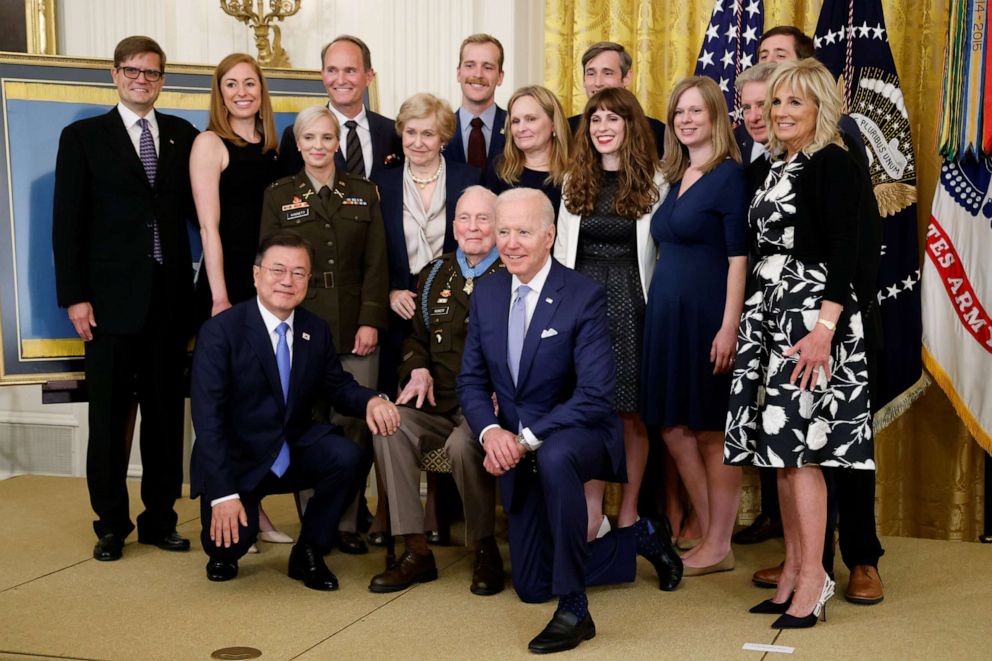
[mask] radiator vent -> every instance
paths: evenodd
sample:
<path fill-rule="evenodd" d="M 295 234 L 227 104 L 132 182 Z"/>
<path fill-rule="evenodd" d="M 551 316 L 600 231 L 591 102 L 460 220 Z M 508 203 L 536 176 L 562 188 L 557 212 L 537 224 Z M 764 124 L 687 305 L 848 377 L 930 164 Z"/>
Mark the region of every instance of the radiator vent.
<path fill-rule="evenodd" d="M 28 473 L 62 475 L 70 476 L 74 474 L 74 426 L 15 422 L 0 422 L 0 472 L 10 474 Z"/>

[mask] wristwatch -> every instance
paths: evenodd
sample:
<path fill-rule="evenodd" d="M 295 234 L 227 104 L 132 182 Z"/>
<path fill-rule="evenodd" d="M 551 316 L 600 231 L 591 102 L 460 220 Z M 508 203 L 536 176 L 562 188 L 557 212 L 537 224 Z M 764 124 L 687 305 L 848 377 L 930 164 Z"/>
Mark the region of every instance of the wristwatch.
<path fill-rule="evenodd" d="M 386 401 L 389 402 L 391 401 L 389 397 L 385 394 L 380 392 L 376 394 L 377 397 Z"/>

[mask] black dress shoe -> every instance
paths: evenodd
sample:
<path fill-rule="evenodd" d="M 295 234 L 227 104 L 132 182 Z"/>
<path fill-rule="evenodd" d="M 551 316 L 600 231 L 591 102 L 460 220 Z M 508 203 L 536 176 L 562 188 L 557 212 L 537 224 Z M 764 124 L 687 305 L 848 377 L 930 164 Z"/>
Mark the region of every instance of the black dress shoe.
<path fill-rule="evenodd" d="M 359 533 L 367 533 L 370 529 L 374 521 L 374 517 L 363 498 L 361 505 L 361 509 L 358 515 L 356 527 Z"/>
<path fill-rule="evenodd" d="M 734 534 L 732 538 L 733 543 L 740 544 L 756 544 L 770 539 L 783 537 L 783 532 L 781 520 L 774 520 L 766 514 L 760 513 L 752 524 Z"/>
<path fill-rule="evenodd" d="M 667 517 L 663 516 L 658 522 L 653 524 L 655 539 L 661 551 L 643 554 L 646 559 L 655 567 L 659 580 L 659 589 L 663 591 L 674 591 L 682 580 L 684 569 L 682 560 L 672 542 L 672 532 Z"/>
<path fill-rule="evenodd" d="M 294 545 L 290 555 L 288 573 L 289 577 L 298 580 L 302 580 L 307 588 L 324 591 L 338 590 L 339 584 L 338 579 L 327 567 L 320 552 L 312 546 L 301 542 Z"/>
<path fill-rule="evenodd" d="M 494 538 L 490 537 L 480 541 L 479 547 L 475 554 L 473 575 L 470 590 L 474 595 L 487 596 L 498 594 L 505 588 L 505 576 L 502 559 L 497 545 Z"/>
<path fill-rule="evenodd" d="M 367 542 L 370 546 L 383 547 L 387 545 L 389 536 L 382 531 L 368 533 L 367 538 Z"/>
<path fill-rule="evenodd" d="M 577 647 L 582 641 L 592 639 L 596 634 L 595 627 L 591 615 L 587 613 L 584 619 L 579 621 L 576 615 L 569 612 L 559 610 L 540 634 L 530 641 L 528 648 L 530 652 L 539 654 L 565 651 Z"/>
<path fill-rule="evenodd" d="M 210 559 L 206 566 L 206 575 L 209 581 L 220 582 L 231 580 L 236 577 L 238 573 L 238 562 L 235 560 L 229 561 Z"/>
<path fill-rule="evenodd" d="M 355 555 L 359 555 L 368 553 L 368 548 L 359 534 L 354 532 L 338 531 L 338 537 L 337 546 L 340 551 L 347 554 Z"/>
<path fill-rule="evenodd" d="M 144 536 L 139 536 L 138 541 L 142 544 L 153 545 L 163 550 L 182 552 L 189 551 L 190 547 L 190 543 L 189 539 L 182 537 L 174 530 L 158 537 Z"/>
<path fill-rule="evenodd" d="M 437 530 L 430 530 L 424 532 L 427 542 L 432 545 L 445 546 L 450 545 L 450 532 L 444 532 Z"/>
<path fill-rule="evenodd" d="M 375 593 L 388 593 L 401 591 L 419 582 L 429 582 L 437 579 L 438 574 L 434 557 L 432 553 L 424 556 L 405 551 L 396 563 L 386 571 L 375 576 L 370 580 L 369 591 Z"/>
<path fill-rule="evenodd" d="M 93 558 L 99 561 L 116 561 L 122 557 L 122 551 L 125 538 L 115 533 L 109 533 L 100 537 L 93 550 Z"/>

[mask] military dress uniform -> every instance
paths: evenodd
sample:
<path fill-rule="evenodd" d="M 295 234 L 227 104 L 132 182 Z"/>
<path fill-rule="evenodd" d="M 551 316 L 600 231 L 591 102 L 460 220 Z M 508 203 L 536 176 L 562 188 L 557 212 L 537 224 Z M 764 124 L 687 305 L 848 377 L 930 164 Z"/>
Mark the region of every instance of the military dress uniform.
<path fill-rule="evenodd" d="M 374 446 L 378 464 L 382 469 L 390 509 L 391 532 L 396 535 L 424 533 L 424 514 L 419 495 L 421 453 L 443 447 L 450 461 L 454 478 L 463 501 L 466 526 L 466 544 L 470 545 L 495 534 L 495 481 L 482 466 L 485 453 L 463 418 L 456 394 L 456 378 L 459 372 L 469 321 L 469 298 L 477 280 L 503 267 L 493 249 L 490 265 L 474 278 L 465 278 L 454 253 L 447 253 L 425 266 L 418 279 L 417 309 L 412 321 L 412 332 L 402 345 L 402 361 L 399 371 L 399 383 L 405 385 L 414 369 L 427 368 L 433 379 L 433 389 L 436 404 L 432 406 L 426 399 L 420 409 L 415 408 L 415 399 L 400 408 L 401 424 L 396 434 L 390 437 L 374 436 Z"/>
<path fill-rule="evenodd" d="M 384 229 L 377 187 L 366 179 L 338 169 L 329 185 L 317 192 L 305 170 L 272 183 L 264 194 L 261 223 L 261 237 L 276 229 L 292 229 L 313 244 L 315 255 L 307 296 L 302 305 L 328 322 L 343 368 L 354 376 L 360 385 L 375 389 L 378 374 L 379 348 L 366 357 L 351 354 L 358 326 L 377 327 L 381 340 L 388 320 L 388 267 Z M 369 434 L 365 420 L 333 413 L 330 421 L 342 427 L 346 436 L 368 450 Z M 340 530 L 355 533 L 357 514 L 357 500 L 341 518 Z M 326 409 L 317 412 L 318 419 L 326 414 Z"/>

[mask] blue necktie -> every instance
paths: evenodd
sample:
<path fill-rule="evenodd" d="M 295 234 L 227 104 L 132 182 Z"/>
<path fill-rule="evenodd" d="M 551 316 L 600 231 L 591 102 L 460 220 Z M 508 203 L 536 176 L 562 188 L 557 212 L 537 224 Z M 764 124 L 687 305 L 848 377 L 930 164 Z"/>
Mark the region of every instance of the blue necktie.
<path fill-rule="evenodd" d="M 288 404 L 288 393 L 291 367 L 290 354 L 286 334 L 289 329 L 288 323 L 283 322 L 275 329 L 278 336 L 276 351 L 276 358 L 284 399 Z M 289 446 L 284 440 L 278 455 L 271 468 L 272 472 L 278 477 L 282 477 L 288 468 L 290 461 Z"/>
<path fill-rule="evenodd" d="M 150 185 L 155 187 L 157 172 L 157 156 L 152 135 L 146 118 L 140 118 L 137 123 L 142 129 L 139 141 L 139 157 Z M 153 234 L 153 257 L 159 264 L 164 263 L 158 224 L 156 219 L 152 224 Z"/>
<path fill-rule="evenodd" d="M 520 285 L 517 290 L 517 295 L 512 305 L 509 318 L 507 342 L 508 364 L 515 386 L 518 378 L 520 361 L 526 330 L 526 316 L 525 299 L 532 289 L 526 285 Z"/>

